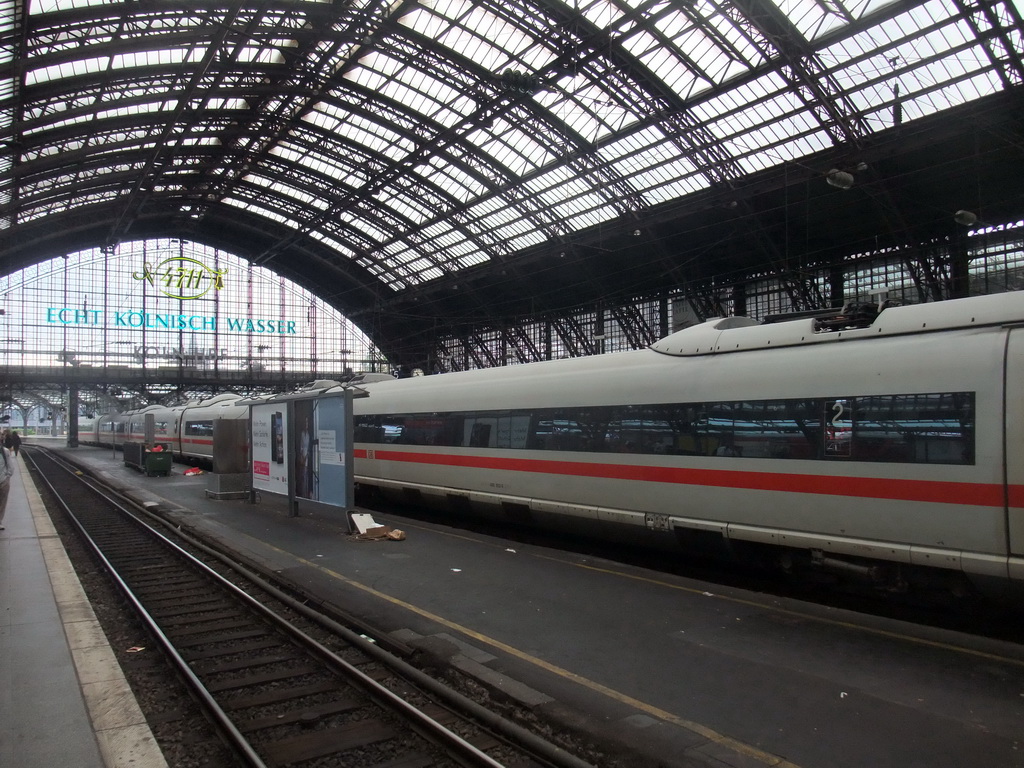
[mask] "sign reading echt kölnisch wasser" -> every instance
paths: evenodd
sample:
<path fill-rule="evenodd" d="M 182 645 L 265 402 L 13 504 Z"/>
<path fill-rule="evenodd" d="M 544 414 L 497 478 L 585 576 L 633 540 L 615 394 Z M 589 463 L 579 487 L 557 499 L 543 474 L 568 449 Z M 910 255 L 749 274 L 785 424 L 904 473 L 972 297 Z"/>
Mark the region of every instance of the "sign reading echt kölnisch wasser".
<path fill-rule="evenodd" d="M 111 318 L 113 327 L 120 328 L 159 330 L 225 331 L 239 333 L 292 334 L 296 332 L 296 322 L 275 318 L 225 317 L 222 324 L 216 315 L 150 312 L 138 310 L 120 310 L 109 313 L 99 310 L 82 309 L 67 307 L 47 307 L 47 323 L 69 325 L 105 326 Z M 211 269 L 194 258 L 181 256 L 166 259 L 155 267 L 145 264 L 142 273 L 133 273 L 132 278 L 147 283 L 168 298 L 179 300 L 195 300 L 203 298 L 211 289 L 222 290 L 227 269 Z"/>

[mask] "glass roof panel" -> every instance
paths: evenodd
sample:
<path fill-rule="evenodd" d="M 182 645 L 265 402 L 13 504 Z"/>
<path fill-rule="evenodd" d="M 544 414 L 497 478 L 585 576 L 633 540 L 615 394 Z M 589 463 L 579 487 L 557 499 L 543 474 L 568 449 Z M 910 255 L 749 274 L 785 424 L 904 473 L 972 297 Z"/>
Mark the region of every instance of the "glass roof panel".
<path fill-rule="evenodd" d="M 480 142 L 479 147 L 485 153 L 491 155 L 502 165 L 508 167 L 517 175 L 521 175 L 535 169 L 551 158 L 545 147 L 534 140 L 531 136 L 509 126 L 501 136 L 494 135 Z"/>
<path fill-rule="evenodd" d="M 234 196 L 226 197 L 223 203 L 240 209 L 257 213 L 279 223 L 294 226 L 298 223 L 284 216 L 278 211 L 263 203 L 269 203 L 269 200 L 261 201 L 255 201 L 243 200 Z"/>
<path fill-rule="evenodd" d="M 402 18 L 402 23 L 412 29 L 438 41 L 441 45 L 466 57 L 487 71 L 495 72 L 508 62 L 510 50 L 520 50 L 527 40 L 519 28 L 485 8 L 471 3 L 436 0 L 428 7 Z M 516 41 L 511 45 L 505 45 L 510 39 Z"/>
<path fill-rule="evenodd" d="M 345 122 L 335 126 L 334 133 L 358 146 L 366 147 L 371 152 L 386 155 L 393 158 L 401 157 L 408 153 L 414 146 L 410 140 L 394 131 L 389 126 L 371 121 L 357 114 L 350 114 Z"/>
<path fill-rule="evenodd" d="M 320 100 L 309 105 L 308 114 L 303 114 L 303 119 L 322 126 L 327 132 L 334 132 L 340 126 L 349 119 L 352 113 L 350 108 L 344 105 L 333 102 Z"/>
<path fill-rule="evenodd" d="M 132 104 L 105 111 L 99 115 L 82 114 L 66 119 L 51 119 L 45 122 L 40 121 L 33 125 L 27 125 L 22 131 L 22 135 L 29 136 L 35 133 L 51 131 L 72 126 L 82 126 L 87 128 L 97 121 L 109 116 L 134 116 L 159 112 L 163 110 L 165 106 L 163 102 L 152 102 L 154 103 Z"/>
<path fill-rule="evenodd" d="M 110 60 L 109 57 L 93 57 L 86 59 L 81 59 L 68 62 L 64 62 L 35 69 L 30 67 L 25 74 L 26 85 L 36 85 L 66 78 L 95 73 L 105 70 Z"/>
<path fill-rule="evenodd" d="M 347 256 L 351 256 L 351 250 L 337 239 L 320 230 L 313 230 L 310 234 L 315 239 L 327 246 L 336 252 Z"/>
<path fill-rule="evenodd" d="M 762 0 L 731 6 L 729 0 L 587 0 L 513 4 L 489 0 L 429 0 L 332 4 L 337 19 L 318 34 L 321 18 L 302 13 L 312 3 L 289 3 L 287 11 L 259 4 L 235 6 L 245 23 L 232 27 L 223 9 L 208 4 L 183 14 L 179 4 L 151 2 L 143 10 L 98 0 L 34 0 L 24 87 L 13 78 L 0 83 L 0 94 L 18 102 L 17 157 L 0 157 L 0 171 L 39 158 L 46 171 L 21 181 L 10 197 L 41 211 L 65 190 L 84 189 L 75 200 L 107 200 L 116 184 L 89 177 L 118 172 L 131 179 L 127 187 L 192 192 L 201 184 L 221 199 L 337 243 L 365 237 L 360 256 L 394 284 L 410 284 L 487 259 L 494 242 L 511 249 L 546 238 L 546 232 L 593 226 L 631 211 L 697 192 L 713 183 L 834 148 L 842 136 L 860 136 L 980 98 L 1024 78 L 1012 62 L 1022 48 L 1020 31 L 995 28 L 1009 22 L 948 0 L 769 0 L 801 39 L 788 48 L 743 14 Z M 538 92 L 519 94 L 502 88 L 499 78 L 506 68 L 539 75 Z M 54 158 L 73 151 L 91 163 L 53 172 Z M 59 28 L 58 11 L 89 6 L 94 10 L 67 16 L 72 32 Z M 154 171 L 157 142 L 174 150 Z M 391 260 L 404 265 L 399 275 L 386 277 Z M 12 112 L 0 109 L 0 121 L 11 127 Z M 979 45 L 976 24 L 989 39 Z M 248 200 L 261 190 L 269 201 Z M 337 208 L 338 216 L 316 215 Z"/>
<path fill-rule="evenodd" d="M 589 141 L 597 142 L 612 133 L 616 127 L 635 123 L 641 115 L 632 113 L 613 99 L 605 88 L 580 78 L 567 83 L 565 94 L 559 95 L 551 95 L 541 94 L 538 100 L 559 120 L 563 122 L 573 131 Z"/>
<path fill-rule="evenodd" d="M 345 180 L 347 185 L 353 183 L 356 179 L 350 179 L 353 171 L 352 165 L 360 159 L 352 156 L 326 155 L 310 153 L 308 142 L 281 143 L 271 149 L 271 155 L 280 157 L 312 174 L 318 174 L 334 180 Z"/>
<path fill-rule="evenodd" d="M 1001 89 L 998 77 L 985 72 L 991 70 L 992 62 L 980 56 L 978 50 L 964 45 L 973 35 L 965 21 L 942 17 L 940 26 L 929 29 L 938 3 L 933 3 L 910 14 L 904 14 L 883 26 L 882 31 L 889 34 L 884 40 L 878 29 L 868 30 L 830 46 L 823 54 L 824 59 L 836 62 L 835 77 L 840 86 L 849 91 L 850 97 L 860 110 L 877 112 L 876 104 L 893 101 L 898 88 L 904 121 L 973 100 L 981 94 Z M 876 128 L 891 126 L 891 120 L 883 120 Z"/>
<path fill-rule="evenodd" d="M 873 13 L 893 4 L 899 0 L 773 0 L 789 20 L 807 40 L 815 40 L 869 14 Z"/>
<path fill-rule="evenodd" d="M 486 192 L 486 187 L 468 173 L 454 164 L 450 164 L 440 158 L 432 158 L 430 162 L 430 168 L 420 168 L 424 178 L 429 180 L 460 202 L 465 203 Z"/>
<path fill-rule="evenodd" d="M 660 17 L 655 25 L 663 34 L 657 45 L 650 47 L 638 57 L 677 92 L 689 98 L 763 63 L 764 56 L 743 31 L 737 28 L 731 20 L 710 8 L 706 9 L 696 8 L 694 13 L 703 13 L 702 23 L 698 26 L 687 14 L 673 14 Z"/>
<path fill-rule="evenodd" d="M 619 8 L 619 4 L 610 0 L 589 0 L 578 4 L 578 9 L 589 22 L 602 29 L 617 23 L 623 17 L 623 11 Z"/>
<path fill-rule="evenodd" d="M 133 116 L 161 111 L 164 105 L 159 102 L 151 102 L 144 104 L 132 104 L 124 106 L 116 106 L 97 112 L 95 116 L 95 121 L 100 121 L 111 118 Z"/>
<path fill-rule="evenodd" d="M 376 221 L 369 219 L 351 219 L 347 222 L 352 229 L 362 233 L 366 236 L 369 241 L 386 241 L 392 238 L 393 234 L 377 226 Z"/>
<path fill-rule="evenodd" d="M 523 220 L 523 216 L 514 205 L 503 199 L 497 202 L 501 205 L 496 210 L 492 209 L 490 213 L 480 213 L 474 210 L 474 217 L 482 228 L 493 236 L 505 240 L 510 232 Z"/>
<path fill-rule="evenodd" d="M 777 4 L 790 22 L 795 26 L 806 39 L 814 39 L 849 22 L 848 14 L 839 0 L 832 0 L 828 2 L 817 2 L 817 0 L 776 0 Z"/>
<path fill-rule="evenodd" d="M 187 49 L 179 48 L 161 49 L 141 51 L 111 56 L 109 60 L 109 65 L 111 70 L 129 69 L 141 66 L 150 66 L 174 64 L 184 61 L 188 53 Z"/>
<path fill-rule="evenodd" d="M 109 4 L 111 0 L 29 0 L 28 5 L 30 14 L 40 14 L 49 13 Z M 314 4 L 328 4 L 334 0 L 292 0 L 298 2 Z"/>
<path fill-rule="evenodd" d="M 431 216 L 432 212 L 417 204 L 419 201 L 414 197 L 397 195 L 388 201 L 388 207 L 397 214 L 411 223 L 415 224 L 423 221 Z"/>
<path fill-rule="evenodd" d="M 99 5 L 103 4 L 104 0 L 30 0 L 29 5 L 29 11 L 33 14 L 45 13 Z"/>
<path fill-rule="evenodd" d="M 707 186 L 707 182 L 688 156 L 682 153 L 676 143 L 662 136 L 657 129 L 650 129 L 642 143 L 634 139 L 624 140 L 602 150 L 609 158 L 609 166 L 623 177 L 628 178 L 633 186 L 643 190 L 645 199 L 652 204 L 693 192 Z"/>

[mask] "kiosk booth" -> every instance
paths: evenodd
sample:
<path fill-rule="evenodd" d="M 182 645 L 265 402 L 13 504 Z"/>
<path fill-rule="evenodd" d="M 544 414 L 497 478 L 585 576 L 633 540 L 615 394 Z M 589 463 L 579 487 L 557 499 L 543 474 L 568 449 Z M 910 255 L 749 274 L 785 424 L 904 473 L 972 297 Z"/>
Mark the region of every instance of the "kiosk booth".
<path fill-rule="evenodd" d="M 353 444 L 353 398 L 368 394 L 362 390 L 333 383 L 329 387 L 301 391 L 249 402 L 252 487 L 251 500 L 254 504 L 262 494 L 269 493 L 288 498 L 289 516 L 297 516 L 301 508 L 347 511 L 353 505 L 354 489 Z"/>

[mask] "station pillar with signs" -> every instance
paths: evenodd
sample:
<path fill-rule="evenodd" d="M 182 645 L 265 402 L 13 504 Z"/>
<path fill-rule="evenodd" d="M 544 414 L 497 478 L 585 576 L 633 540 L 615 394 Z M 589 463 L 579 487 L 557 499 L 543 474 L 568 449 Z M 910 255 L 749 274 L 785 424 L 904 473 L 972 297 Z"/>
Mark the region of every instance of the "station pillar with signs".
<path fill-rule="evenodd" d="M 79 392 L 76 385 L 72 385 L 69 389 L 68 398 L 68 407 L 67 411 L 68 417 L 67 446 L 71 448 L 79 447 L 79 417 L 78 413 L 79 403 Z"/>

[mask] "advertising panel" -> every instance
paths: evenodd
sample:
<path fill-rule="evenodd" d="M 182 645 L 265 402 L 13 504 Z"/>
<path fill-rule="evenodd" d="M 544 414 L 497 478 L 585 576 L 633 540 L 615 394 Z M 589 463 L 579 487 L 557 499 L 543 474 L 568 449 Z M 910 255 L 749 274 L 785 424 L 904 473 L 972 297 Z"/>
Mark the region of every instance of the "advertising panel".
<path fill-rule="evenodd" d="M 346 506 L 349 502 L 346 460 L 346 415 L 344 397 L 331 396 L 294 401 L 295 435 L 295 456 L 294 465 L 296 497 L 314 500 L 333 505 Z"/>
<path fill-rule="evenodd" d="M 319 484 L 320 500 L 331 505 L 346 506 L 350 504 L 348 474 L 352 468 L 346 466 L 347 424 L 345 401 L 344 397 L 325 397 L 317 400 L 315 406 L 319 470 Z"/>
<path fill-rule="evenodd" d="M 251 417 L 252 442 L 251 446 L 253 490 L 266 491 L 288 496 L 288 464 L 285 460 L 285 436 L 288 424 L 287 413 L 283 403 L 251 406 Z"/>
<path fill-rule="evenodd" d="M 316 432 L 314 406 L 314 400 L 294 400 L 295 431 L 294 439 L 295 451 L 294 455 L 295 489 L 295 497 L 315 500 L 319 500 L 319 486 L 315 436 Z"/>

